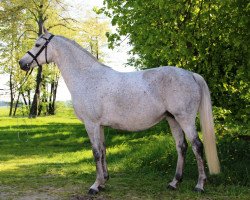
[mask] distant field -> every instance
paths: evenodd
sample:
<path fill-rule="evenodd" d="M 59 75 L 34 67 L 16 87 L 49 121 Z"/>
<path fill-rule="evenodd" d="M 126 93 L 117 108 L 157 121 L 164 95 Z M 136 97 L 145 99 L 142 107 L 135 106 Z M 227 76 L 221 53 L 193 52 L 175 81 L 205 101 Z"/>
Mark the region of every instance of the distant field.
<path fill-rule="evenodd" d="M 199 194 L 192 192 L 197 180 L 197 170 L 196 163 L 190 147 L 188 152 L 184 174 L 184 179 L 177 191 L 169 191 L 166 187 L 167 183 L 173 178 L 176 162 L 176 152 L 174 142 L 166 124 L 162 122 L 149 130 L 137 133 L 132 133 L 106 128 L 105 132 L 110 179 L 107 183 L 105 190 L 101 192 L 93 199 L 226 199 L 250 199 L 250 183 L 249 179 L 250 161 L 250 146 L 248 137 L 237 137 L 229 131 L 219 137 L 218 146 L 222 169 L 222 173 L 217 176 L 208 176 L 208 181 L 206 185 L 204 194 Z M 0 199 L 92 199 L 87 193 L 89 187 L 95 179 L 95 165 L 92 155 L 90 143 L 83 125 L 75 117 L 71 108 L 61 108 L 56 116 L 40 117 L 36 119 L 21 118 L 8 118 L 6 108 L 0 108 Z"/>

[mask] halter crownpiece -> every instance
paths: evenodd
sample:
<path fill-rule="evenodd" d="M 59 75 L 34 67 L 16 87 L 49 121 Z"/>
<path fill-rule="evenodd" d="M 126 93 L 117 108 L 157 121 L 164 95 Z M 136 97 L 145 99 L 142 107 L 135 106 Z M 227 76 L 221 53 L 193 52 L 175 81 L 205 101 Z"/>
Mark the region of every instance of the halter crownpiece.
<path fill-rule="evenodd" d="M 48 65 L 47 54 L 47 47 L 49 43 L 54 36 L 52 33 L 49 38 L 44 38 L 46 37 L 41 36 L 41 38 L 46 40 L 46 41 L 42 47 L 37 53 L 38 54 L 34 55 L 29 51 L 27 52 L 33 59 L 29 64 L 28 62 L 27 66 L 30 66 L 34 60 L 40 68 L 42 66 L 38 63 L 37 58 L 42 52 L 45 48 L 45 56 L 46 62 Z"/>

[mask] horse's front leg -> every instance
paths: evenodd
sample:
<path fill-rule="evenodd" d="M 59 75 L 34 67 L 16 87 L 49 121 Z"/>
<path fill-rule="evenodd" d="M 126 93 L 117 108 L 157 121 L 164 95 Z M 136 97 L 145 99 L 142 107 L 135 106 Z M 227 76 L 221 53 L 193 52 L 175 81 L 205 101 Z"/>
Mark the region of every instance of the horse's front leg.
<path fill-rule="evenodd" d="M 106 160 L 106 151 L 104 143 L 104 132 L 103 127 L 102 127 L 98 124 L 88 122 L 86 123 L 85 121 L 85 127 L 89 136 L 92 147 L 93 154 L 96 164 L 96 180 L 89 190 L 89 194 L 96 194 L 98 193 L 100 188 L 103 188 L 106 180 L 107 180 L 108 176 Z"/>
<path fill-rule="evenodd" d="M 100 130 L 101 132 L 101 137 L 102 145 L 101 143 L 102 149 L 101 147 L 102 155 L 101 159 L 102 165 L 104 176 L 105 181 L 107 181 L 109 178 L 107 163 L 106 158 L 106 149 L 105 140 L 104 133 L 104 129 L 102 126 Z M 103 187 L 105 186 L 101 186 L 99 187 Z"/>

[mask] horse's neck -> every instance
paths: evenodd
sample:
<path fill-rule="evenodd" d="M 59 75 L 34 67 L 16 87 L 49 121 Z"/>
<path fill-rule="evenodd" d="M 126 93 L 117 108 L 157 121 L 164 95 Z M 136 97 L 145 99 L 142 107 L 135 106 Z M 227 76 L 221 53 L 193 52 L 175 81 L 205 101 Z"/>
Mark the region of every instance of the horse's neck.
<path fill-rule="evenodd" d="M 60 38 L 58 38 L 56 43 L 54 45 L 53 44 L 55 53 L 54 54 L 54 58 L 53 60 L 56 64 L 60 70 L 63 77 L 65 81 L 67 86 L 71 93 L 73 92 L 78 88 L 76 88 L 80 81 L 81 82 L 83 83 L 84 79 L 85 80 L 88 73 L 87 72 L 96 70 L 96 66 L 101 64 L 96 60 L 92 58 L 88 53 L 78 48 L 66 41 Z"/>

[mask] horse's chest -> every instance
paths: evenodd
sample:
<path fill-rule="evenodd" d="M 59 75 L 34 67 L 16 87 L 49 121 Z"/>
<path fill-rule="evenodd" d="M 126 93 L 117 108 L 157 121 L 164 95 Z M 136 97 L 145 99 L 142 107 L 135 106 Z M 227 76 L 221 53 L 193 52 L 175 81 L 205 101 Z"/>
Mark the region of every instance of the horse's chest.
<path fill-rule="evenodd" d="M 75 112 L 78 118 L 82 120 L 87 119 L 94 121 L 96 121 L 101 117 L 102 111 L 102 107 L 97 99 L 89 95 L 84 97 L 84 96 L 72 98 L 72 100 Z"/>

